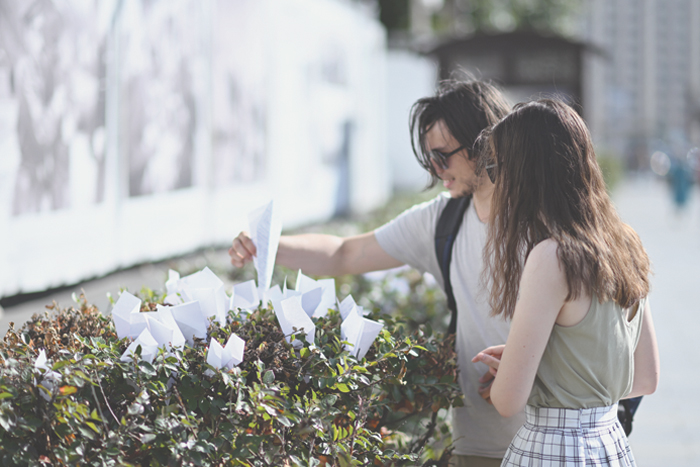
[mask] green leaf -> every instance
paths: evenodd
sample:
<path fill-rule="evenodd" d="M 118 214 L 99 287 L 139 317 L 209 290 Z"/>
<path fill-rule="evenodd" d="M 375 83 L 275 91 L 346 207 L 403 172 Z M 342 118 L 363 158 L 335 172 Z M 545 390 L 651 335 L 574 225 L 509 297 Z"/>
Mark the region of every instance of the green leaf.
<path fill-rule="evenodd" d="M 337 389 L 344 393 L 346 393 L 350 392 L 350 389 L 347 384 L 343 383 L 337 383 L 336 386 Z"/>
<path fill-rule="evenodd" d="M 275 379 L 275 375 L 273 371 L 269 370 L 264 373 L 263 378 L 263 383 L 268 386 L 269 386 L 273 383 Z"/>
<path fill-rule="evenodd" d="M 13 398 L 14 396 L 14 395 L 8 392 L 4 392 L 0 393 L 0 400 L 9 398 Z"/>

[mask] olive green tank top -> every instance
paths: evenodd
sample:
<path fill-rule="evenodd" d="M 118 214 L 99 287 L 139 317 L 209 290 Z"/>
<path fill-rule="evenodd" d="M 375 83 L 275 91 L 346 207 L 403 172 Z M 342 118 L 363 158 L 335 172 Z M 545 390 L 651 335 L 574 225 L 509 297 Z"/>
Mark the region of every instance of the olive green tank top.
<path fill-rule="evenodd" d="M 628 313 L 612 301 L 600 304 L 594 294 L 588 314 L 574 326 L 560 326 L 555 324 L 539 366 L 528 404 L 537 407 L 588 408 L 612 405 L 631 392 L 634 372 L 634 353 L 640 336 L 643 312 L 646 299 L 641 300 L 633 313 Z"/>

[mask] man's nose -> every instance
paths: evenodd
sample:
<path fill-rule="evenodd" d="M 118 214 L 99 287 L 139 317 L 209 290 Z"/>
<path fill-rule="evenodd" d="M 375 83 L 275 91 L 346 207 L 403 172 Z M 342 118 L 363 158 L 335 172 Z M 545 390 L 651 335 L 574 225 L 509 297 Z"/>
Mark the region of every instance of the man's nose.
<path fill-rule="evenodd" d="M 439 164 L 433 159 L 431 159 L 431 163 L 433 168 L 435 172 L 438 176 L 445 171 L 440 164 Z"/>

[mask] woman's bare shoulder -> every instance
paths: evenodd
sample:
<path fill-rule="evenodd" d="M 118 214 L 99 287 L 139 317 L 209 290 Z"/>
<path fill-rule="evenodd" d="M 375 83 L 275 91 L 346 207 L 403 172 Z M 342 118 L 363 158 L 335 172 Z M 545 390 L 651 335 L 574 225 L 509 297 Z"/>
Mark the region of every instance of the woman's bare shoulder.
<path fill-rule="evenodd" d="M 537 265 L 540 267 L 554 267 L 559 269 L 558 244 L 555 240 L 548 238 L 535 245 L 527 257 L 526 264 L 531 263 L 529 264 Z"/>

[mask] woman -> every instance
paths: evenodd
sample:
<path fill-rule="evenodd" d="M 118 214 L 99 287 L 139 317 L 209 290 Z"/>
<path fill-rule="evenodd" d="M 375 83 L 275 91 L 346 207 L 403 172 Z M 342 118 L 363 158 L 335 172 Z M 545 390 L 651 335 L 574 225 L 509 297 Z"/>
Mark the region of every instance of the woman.
<path fill-rule="evenodd" d="M 598 465 L 625 466 L 636 465 L 616 413 L 619 399 L 654 393 L 659 379 L 659 356 L 648 301 L 650 262 L 636 233 L 620 220 L 608 196 L 585 123 L 569 105 L 553 100 L 541 100 L 520 105 L 493 127 L 489 136 L 489 173 L 495 185 L 488 244 L 485 253 L 487 264 L 484 278 L 494 280 L 490 297 L 493 313 L 512 320 L 510 332 L 505 346 L 490 347 L 479 353 L 473 361 L 486 363 L 496 376 L 490 391 L 490 399 L 500 414 L 509 417 L 526 407 L 526 422 L 513 439 L 501 465 Z"/>

